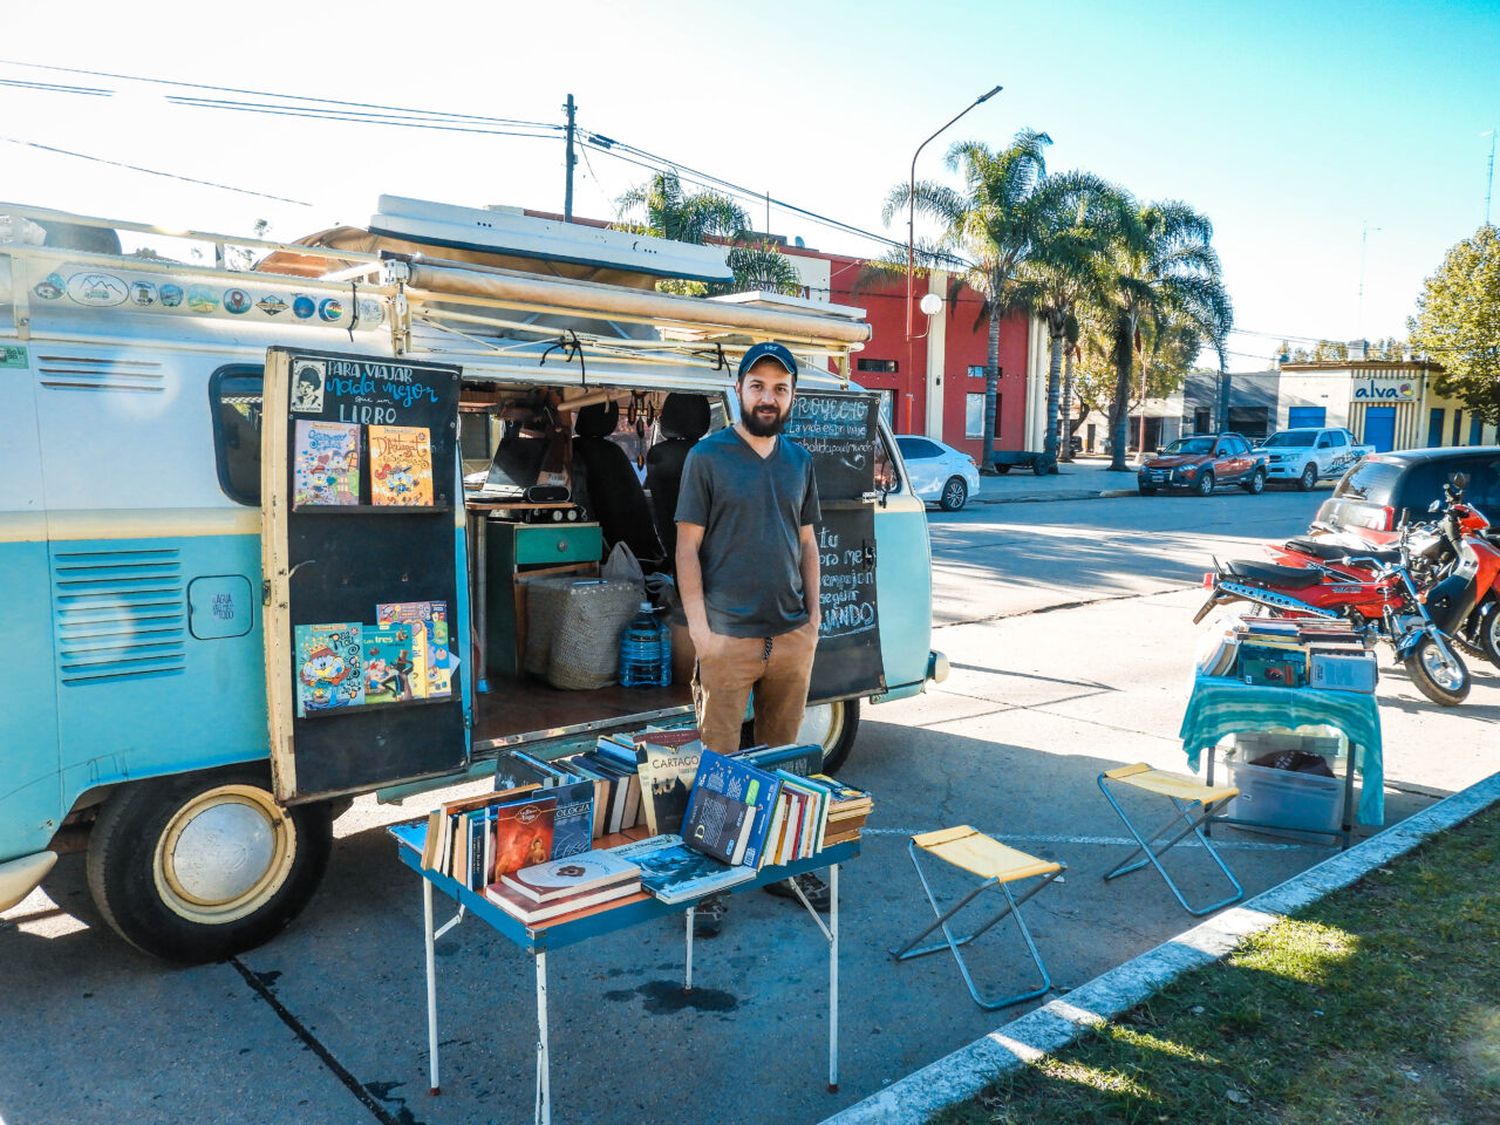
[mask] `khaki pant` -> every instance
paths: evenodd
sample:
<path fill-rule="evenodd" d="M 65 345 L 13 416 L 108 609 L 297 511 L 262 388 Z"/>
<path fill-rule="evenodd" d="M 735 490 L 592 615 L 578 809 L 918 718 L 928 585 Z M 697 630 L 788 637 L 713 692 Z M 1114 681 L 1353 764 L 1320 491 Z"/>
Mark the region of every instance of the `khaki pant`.
<path fill-rule="evenodd" d="M 772 638 L 717 637 L 718 651 L 706 658 L 699 654 L 693 680 L 693 696 L 702 741 L 708 748 L 728 755 L 739 748 L 741 727 L 752 691 L 754 695 L 754 734 L 756 742 L 776 747 L 794 742 L 802 722 L 818 632 L 809 624 Z"/>

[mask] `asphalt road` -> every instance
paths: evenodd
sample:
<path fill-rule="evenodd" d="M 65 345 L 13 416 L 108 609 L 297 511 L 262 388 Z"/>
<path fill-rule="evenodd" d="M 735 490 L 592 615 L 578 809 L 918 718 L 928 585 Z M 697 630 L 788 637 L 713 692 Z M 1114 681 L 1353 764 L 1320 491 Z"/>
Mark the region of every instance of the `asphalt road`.
<path fill-rule="evenodd" d="M 908 833 L 965 823 L 1070 866 L 1067 876 L 1026 908 L 1057 985 L 1064 990 L 1180 932 L 1190 922 L 1150 871 L 1107 885 L 1099 877 L 1126 853 L 1120 826 L 1093 784 L 1099 771 L 1132 760 L 1183 770 L 1177 732 L 1199 630 L 1190 623 L 1207 557 L 1253 553 L 1257 539 L 1301 531 L 1317 497 L 1273 493 L 986 506 L 932 519 L 937 597 L 934 644 L 954 662 L 950 681 L 918 698 L 868 709 L 845 777 L 878 797 L 861 858 L 844 868 L 841 965 L 842 1089 L 826 1092 L 826 946 L 798 906 L 756 892 L 736 897 L 723 935 L 696 945 L 694 993 L 683 997 L 681 923 L 662 922 L 554 953 L 550 959 L 555 1120 L 623 1123 L 715 1117 L 813 1122 L 991 1030 L 1027 1007 L 989 1014 L 973 1005 L 947 955 L 894 965 L 885 952 L 931 920 L 905 854 Z M 362 800 L 342 819 L 325 887 L 303 916 L 275 941 L 228 963 L 180 970 L 129 951 L 101 922 L 88 899 L 79 856 L 65 856 L 47 885 L 0 919 L 0 1009 L 8 1040 L 0 1058 L 0 1120 L 12 1125 L 57 1121 L 528 1121 L 532 1112 L 534 1008 L 532 961 L 471 919 L 439 941 L 443 1096 L 428 1097 L 419 885 L 379 826 L 429 808 L 424 798 L 401 810 Z M 1389 822 L 1500 768 L 1500 749 L 1481 737 L 1500 714 L 1496 679 L 1481 681 L 1464 707 L 1439 714 L 1397 672 L 1382 678 Z M 1269 887 L 1329 854 L 1326 848 L 1226 831 L 1226 853 L 1249 894 Z M 1015 937 L 995 930 L 971 954 L 981 981 L 1011 990 L 1029 983 Z M 1214 892 L 1205 856 L 1183 854 L 1189 892 Z"/>

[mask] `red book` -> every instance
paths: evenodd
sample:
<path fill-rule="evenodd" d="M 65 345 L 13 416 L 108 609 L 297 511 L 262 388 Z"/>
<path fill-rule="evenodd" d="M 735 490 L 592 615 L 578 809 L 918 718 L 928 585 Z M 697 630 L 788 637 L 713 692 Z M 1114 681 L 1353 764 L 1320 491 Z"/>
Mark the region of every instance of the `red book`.
<path fill-rule="evenodd" d="M 556 807 L 556 796 L 538 796 L 531 799 L 508 803 L 497 807 L 493 828 L 494 852 L 493 867 L 487 874 L 487 882 L 493 883 L 503 875 L 550 860 Z"/>

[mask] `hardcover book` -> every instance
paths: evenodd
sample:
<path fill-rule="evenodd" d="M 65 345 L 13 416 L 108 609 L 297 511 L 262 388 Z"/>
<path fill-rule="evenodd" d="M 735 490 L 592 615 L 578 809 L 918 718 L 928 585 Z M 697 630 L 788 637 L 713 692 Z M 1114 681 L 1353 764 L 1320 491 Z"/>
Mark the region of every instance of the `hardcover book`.
<path fill-rule="evenodd" d="M 549 794 L 556 802 L 553 823 L 553 836 L 550 855 L 554 861 L 591 851 L 593 836 L 595 785 L 585 780 L 553 788 Z"/>
<path fill-rule="evenodd" d="M 497 805 L 493 824 L 494 846 L 494 878 L 527 867 L 546 862 L 552 858 L 551 854 L 557 799 L 551 790 L 548 795 Z"/>
<path fill-rule="evenodd" d="M 430 434 L 426 427 L 404 427 L 371 424 L 368 428 L 370 455 L 371 500 L 374 505 L 430 506 L 434 503 L 433 474 Z"/>
<path fill-rule="evenodd" d="M 483 892 L 488 900 L 525 924 L 534 924 L 637 893 L 639 887 L 632 881 L 578 893 L 543 903 L 536 902 L 503 882 L 491 883 Z"/>
<path fill-rule="evenodd" d="M 694 731 L 690 731 L 691 738 L 671 743 L 661 742 L 650 736 L 639 737 L 636 748 L 637 766 L 647 829 L 652 834 L 681 831 L 689 795 L 697 772 L 703 748 Z"/>
<path fill-rule="evenodd" d="M 693 820 L 694 806 L 700 792 L 712 792 L 744 804 L 750 808 L 751 827 L 742 861 L 754 868 L 761 866 L 764 856 L 764 843 L 781 785 L 778 777 L 736 758 L 726 757 L 706 748 L 702 754 L 684 819 L 684 827 Z"/>
<path fill-rule="evenodd" d="M 593 850 L 525 868 L 501 876 L 501 882 L 537 902 L 545 902 L 621 883 L 638 884 L 641 870 L 637 865 L 621 858 L 611 850 Z"/>
<path fill-rule="evenodd" d="M 297 677 L 297 713 L 300 718 L 312 712 L 361 706 L 365 701 L 362 667 L 362 626 L 357 623 L 300 624 L 294 627 Z"/>
<path fill-rule="evenodd" d="M 416 635 L 421 631 L 405 623 L 363 627 L 365 703 L 372 704 L 407 701 L 417 698 L 414 691 L 417 660 Z"/>
<path fill-rule="evenodd" d="M 731 867 L 706 854 L 687 847 L 679 835 L 663 834 L 612 850 L 620 858 L 641 867 L 641 886 L 665 903 L 674 904 L 691 900 L 754 880 L 756 873 L 754 869 L 743 865 Z"/>
<path fill-rule="evenodd" d="M 293 507 L 358 505 L 361 501 L 360 466 L 360 428 L 358 424 L 300 419 L 295 422 L 295 440 L 293 456 Z"/>

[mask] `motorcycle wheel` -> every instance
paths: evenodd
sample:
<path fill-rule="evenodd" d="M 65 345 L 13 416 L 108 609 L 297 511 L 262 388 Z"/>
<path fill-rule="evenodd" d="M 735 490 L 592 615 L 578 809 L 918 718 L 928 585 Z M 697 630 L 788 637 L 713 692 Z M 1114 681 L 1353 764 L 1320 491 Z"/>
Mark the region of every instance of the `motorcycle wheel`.
<path fill-rule="evenodd" d="M 1457 652 L 1452 652 L 1452 664 L 1445 661 L 1440 650 L 1428 636 L 1403 663 L 1414 685 L 1430 700 L 1442 706 L 1456 706 L 1467 697 L 1472 683 L 1467 667 Z"/>
<path fill-rule="evenodd" d="M 1500 666 L 1500 605 L 1490 605 L 1487 612 L 1481 613 L 1476 631 L 1478 643 L 1481 652 L 1492 664 Z"/>

